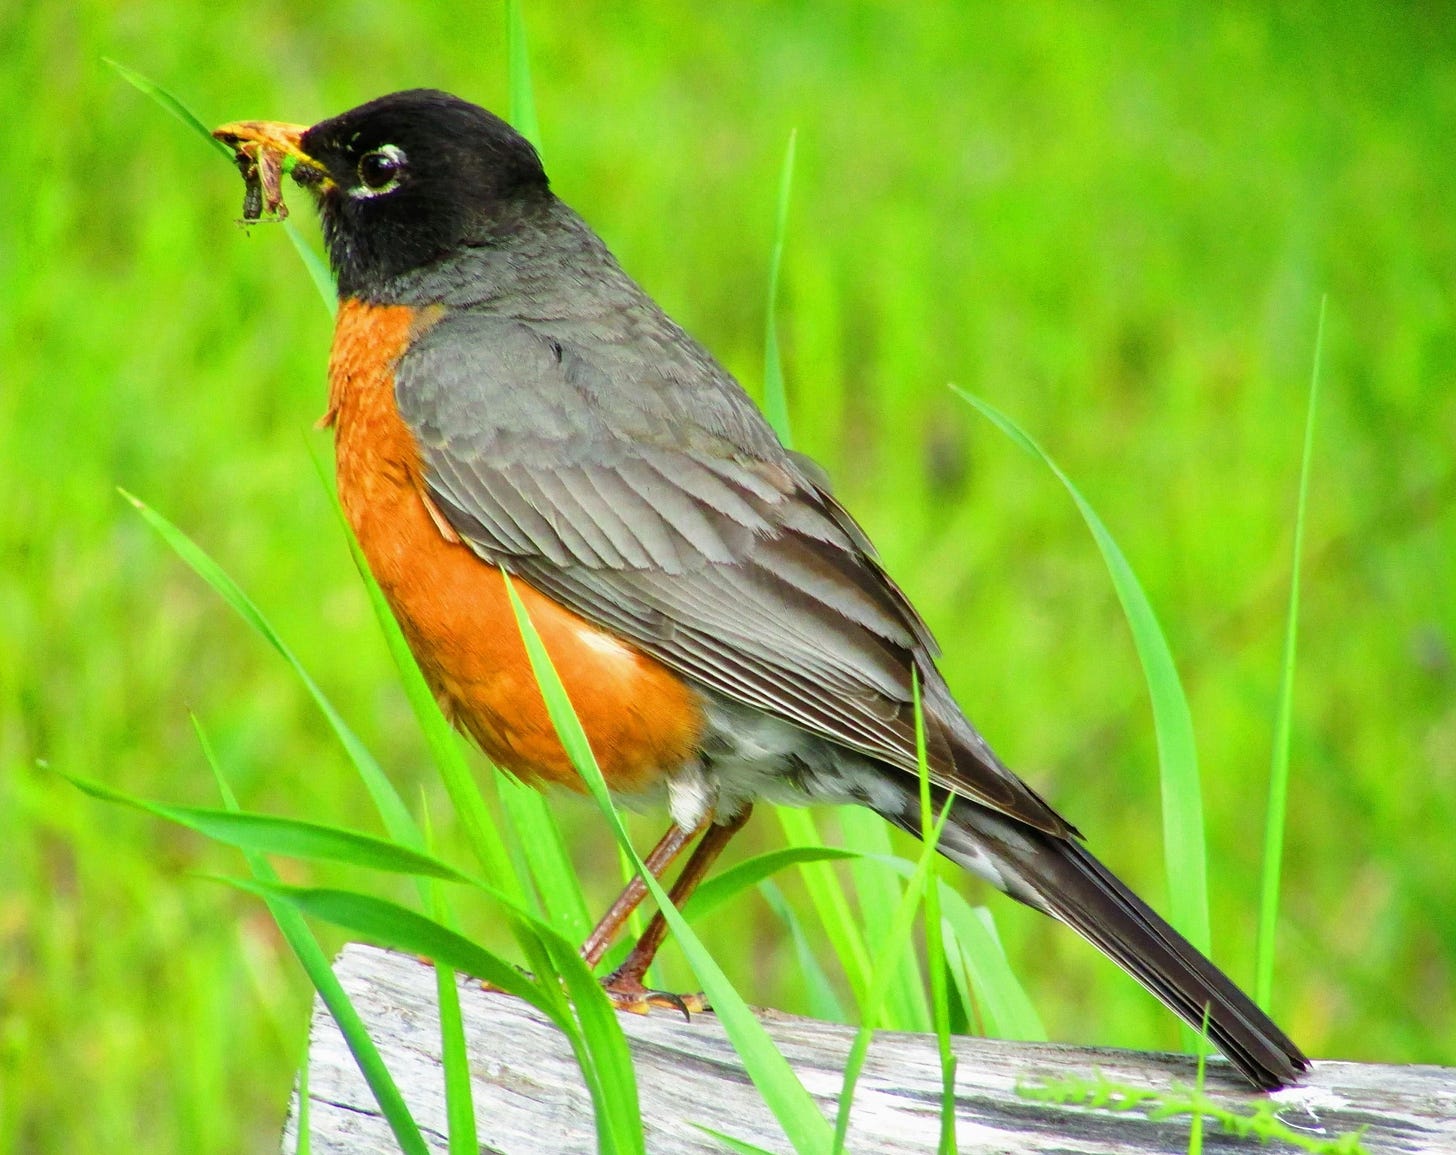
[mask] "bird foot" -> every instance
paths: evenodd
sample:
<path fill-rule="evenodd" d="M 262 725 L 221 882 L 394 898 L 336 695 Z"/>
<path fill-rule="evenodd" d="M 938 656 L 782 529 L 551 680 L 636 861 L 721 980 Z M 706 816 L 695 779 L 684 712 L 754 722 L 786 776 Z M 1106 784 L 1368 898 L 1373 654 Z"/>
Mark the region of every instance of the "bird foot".
<path fill-rule="evenodd" d="M 646 987 L 636 975 L 614 972 L 601 980 L 601 986 L 616 1010 L 645 1015 L 654 1009 L 674 1011 L 682 1015 L 685 1020 L 690 1020 L 692 1015 L 712 1010 L 706 998 L 702 993 L 678 994 Z M 477 979 L 480 989 L 488 993 L 509 993 L 486 980 Z M 431 960 L 421 957 L 420 962 L 432 965 Z M 522 976 L 530 978 L 530 972 L 521 969 Z"/>
<path fill-rule="evenodd" d="M 601 980 L 601 986 L 617 1010 L 646 1015 L 653 1009 L 671 1010 L 681 1014 L 685 1020 L 690 1020 L 692 1014 L 707 1011 L 710 1007 L 703 993 L 679 994 L 646 988 L 638 975 L 617 971 Z"/>

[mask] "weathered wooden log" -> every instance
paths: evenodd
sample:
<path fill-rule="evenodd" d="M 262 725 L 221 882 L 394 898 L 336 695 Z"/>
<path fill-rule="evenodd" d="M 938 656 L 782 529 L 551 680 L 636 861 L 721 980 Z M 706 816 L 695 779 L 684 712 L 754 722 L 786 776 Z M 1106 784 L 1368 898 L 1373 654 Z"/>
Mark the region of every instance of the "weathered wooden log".
<path fill-rule="evenodd" d="M 1193 1085 L 1195 1065 L 1184 1056 L 956 1038 L 958 1146 L 961 1152 L 1183 1153 L 1188 1149 L 1188 1118 L 1153 1121 L 1133 1112 L 1113 1112 L 1030 1101 L 1016 1087 L 1071 1076 L 1107 1079 L 1150 1090 Z M 460 981 L 481 1149 L 506 1155 L 597 1151 L 591 1102 L 566 1043 L 550 1023 L 520 1001 Z M 753 1087 L 717 1020 L 710 1014 L 684 1020 L 667 1013 L 621 1018 L 634 1055 L 648 1151 L 655 1155 L 724 1151 L 693 1124 L 701 1124 L 775 1151 L 789 1151 L 787 1140 Z M 1363 1128 L 1367 1152 L 1456 1152 L 1456 1068 L 1317 1062 L 1304 1085 L 1276 1095 L 1282 1122 L 1313 1137 L 1330 1138 Z M 434 971 L 413 958 L 358 945 L 345 948 L 335 967 L 433 1150 L 447 1149 Z M 882 1031 L 873 1043 L 853 1104 L 849 1150 L 870 1153 L 934 1152 L 939 1131 L 940 1070 L 933 1037 Z M 319 1005 L 314 1012 L 309 1067 L 311 1151 L 344 1155 L 398 1150 L 330 1015 Z M 831 1120 L 854 1029 L 772 1012 L 761 1012 L 765 1027 Z M 1223 1106 L 1245 1110 L 1258 1097 L 1221 1061 L 1211 1060 L 1204 1091 Z M 1276 1150 L 1210 1130 L 1204 1139 L 1207 1151 Z M 296 1151 L 297 1096 L 282 1144 L 285 1152 Z"/>

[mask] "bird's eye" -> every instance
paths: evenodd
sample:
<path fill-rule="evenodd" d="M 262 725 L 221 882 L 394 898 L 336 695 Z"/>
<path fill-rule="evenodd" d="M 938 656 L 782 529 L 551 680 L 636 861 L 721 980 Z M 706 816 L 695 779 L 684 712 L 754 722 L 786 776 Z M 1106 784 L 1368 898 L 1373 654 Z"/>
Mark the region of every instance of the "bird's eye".
<path fill-rule="evenodd" d="M 392 145 L 386 145 L 367 153 L 360 159 L 358 167 L 360 186 L 356 191 L 363 196 L 377 195 L 390 191 L 397 186 L 405 166 L 405 156 L 402 150 Z"/>

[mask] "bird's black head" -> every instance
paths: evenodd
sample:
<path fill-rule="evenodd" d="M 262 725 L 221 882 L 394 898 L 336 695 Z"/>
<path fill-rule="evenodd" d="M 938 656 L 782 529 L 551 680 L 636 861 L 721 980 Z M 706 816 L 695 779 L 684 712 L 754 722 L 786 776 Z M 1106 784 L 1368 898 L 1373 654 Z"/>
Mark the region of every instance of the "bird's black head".
<path fill-rule="evenodd" d="M 373 296 L 399 275 L 413 271 L 465 244 L 488 245 L 507 235 L 549 197 L 547 178 L 534 147 L 505 122 L 486 110 L 444 92 L 421 89 L 387 95 L 306 129 L 298 140 L 299 163 L 292 168 L 294 180 L 311 188 L 319 200 L 325 239 L 341 295 Z"/>

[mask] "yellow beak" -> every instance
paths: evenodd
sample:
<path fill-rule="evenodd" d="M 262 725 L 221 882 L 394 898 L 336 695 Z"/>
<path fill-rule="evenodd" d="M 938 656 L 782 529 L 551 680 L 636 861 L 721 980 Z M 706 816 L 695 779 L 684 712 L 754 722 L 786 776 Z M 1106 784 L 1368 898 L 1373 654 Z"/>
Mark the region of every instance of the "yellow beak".
<path fill-rule="evenodd" d="M 301 146 L 301 138 L 309 126 L 267 121 L 240 121 L 223 125 L 213 130 L 212 136 L 237 152 L 255 153 L 261 150 L 266 150 L 282 156 L 291 156 L 297 161 L 312 162 Z"/>
<path fill-rule="evenodd" d="M 307 155 L 301 145 L 301 139 L 309 126 L 267 121 L 241 121 L 223 125 L 214 130 L 212 135 L 235 152 L 246 184 L 243 218 L 247 221 L 257 220 L 265 213 L 283 218 L 288 214 L 282 199 L 281 178 L 285 173 L 294 173 L 296 181 L 300 179 L 299 170 L 303 169 L 308 175 L 301 183 L 310 183 L 318 192 L 332 184 L 324 167 Z"/>

